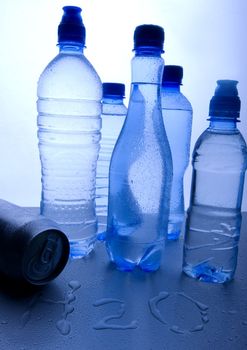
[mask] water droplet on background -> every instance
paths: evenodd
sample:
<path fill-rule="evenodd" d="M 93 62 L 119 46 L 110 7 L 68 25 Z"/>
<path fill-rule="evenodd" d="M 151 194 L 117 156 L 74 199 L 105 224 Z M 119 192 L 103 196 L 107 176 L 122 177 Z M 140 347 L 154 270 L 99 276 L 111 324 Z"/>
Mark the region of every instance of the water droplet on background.
<path fill-rule="evenodd" d="M 81 287 L 81 284 L 77 281 L 73 280 L 68 283 L 68 284 L 70 288 L 74 291 L 75 291 Z"/>
<path fill-rule="evenodd" d="M 71 330 L 71 326 L 70 322 L 66 321 L 68 320 L 63 319 L 59 320 L 56 324 L 56 326 L 59 331 L 62 335 L 67 335 L 69 334 Z"/>

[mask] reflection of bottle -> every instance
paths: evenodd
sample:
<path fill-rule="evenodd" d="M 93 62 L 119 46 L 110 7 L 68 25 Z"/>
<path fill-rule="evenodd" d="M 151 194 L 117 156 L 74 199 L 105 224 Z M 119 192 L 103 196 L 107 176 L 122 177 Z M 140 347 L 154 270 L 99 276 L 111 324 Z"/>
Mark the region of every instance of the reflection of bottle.
<path fill-rule="evenodd" d="M 105 228 L 106 223 L 108 200 L 108 193 L 109 171 L 110 161 L 113 149 L 121 130 L 127 113 L 127 109 L 123 101 L 125 93 L 125 85 L 117 83 L 103 83 L 102 115 L 101 144 L 100 152 L 97 167 L 96 190 L 96 212 L 98 216 L 99 223 L 102 227 L 102 229 Z M 98 231 L 102 231 L 100 227 Z"/>
<path fill-rule="evenodd" d="M 135 55 L 132 61 L 132 84 L 130 100 L 126 119 L 111 158 L 108 214 L 106 240 L 106 247 L 111 260 L 122 270 L 131 270 L 138 266 L 145 271 L 151 271 L 159 268 L 168 222 L 169 204 L 172 176 L 172 164 L 170 150 L 165 131 L 162 117 L 160 89 L 163 67 L 163 60 L 161 56 L 163 49 L 164 33 L 163 28 L 152 25 L 142 25 L 136 28 L 134 36 Z"/>
<path fill-rule="evenodd" d="M 180 91 L 180 86 L 182 82 L 183 72 L 183 67 L 171 65 L 166 65 L 164 69 L 162 84 L 162 110 L 165 127 L 172 155 L 173 165 L 173 178 L 172 185 L 168 231 L 168 238 L 173 240 L 179 237 L 184 219 L 184 195 L 183 180 L 184 174 L 189 162 L 192 121 L 192 108 L 190 103 L 184 95 Z"/>
<path fill-rule="evenodd" d="M 237 263 L 238 245 L 241 223 L 241 205 L 243 192 L 244 176 L 247 165 L 247 150 L 245 141 L 237 128 L 237 122 L 239 117 L 240 103 L 236 86 L 238 82 L 229 80 L 220 80 L 210 103 L 209 113 L 210 119 L 210 125 L 197 140 L 193 154 L 193 173 L 190 204 L 186 225 L 184 249 L 183 271 L 190 276 L 204 281 L 222 283 L 233 278 Z"/>
<path fill-rule="evenodd" d="M 81 9 L 77 7 L 66 6 L 62 20 L 58 28 L 58 41 L 60 52 L 48 65 L 41 75 L 38 84 L 38 125 L 39 147 L 42 169 L 42 188 L 41 213 L 59 223 L 63 230 L 69 237 L 71 248 L 71 256 L 75 258 L 86 255 L 92 250 L 96 235 L 97 227 L 95 208 L 95 181 L 96 165 L 99 149 L 101 118 L 100 120 L 101 108 L 102 86 L 100 79 L 92 66 L 82 53 L 85 43 L 85 29 L 80 15 Z"/>

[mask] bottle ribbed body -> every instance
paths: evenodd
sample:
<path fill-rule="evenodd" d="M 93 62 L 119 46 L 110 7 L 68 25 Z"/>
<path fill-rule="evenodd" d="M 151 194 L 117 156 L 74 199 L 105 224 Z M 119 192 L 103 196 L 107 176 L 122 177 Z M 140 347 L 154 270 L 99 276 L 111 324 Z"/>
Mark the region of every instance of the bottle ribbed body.
<path fill-rule="evenodd" d="M 141 54 L 135 56 L 132 61 L 132 79 L 131 92 L 127 115 L 123 128 L 118 139 L 111 159 L 110 170 L 109 200 L 106 239 L 106 247 L 111 260 L 122 270 L 132 270 L 137 266 L 146 271 L 156 270 L 160 265 L 161 256 L 163 251 L 168 222 L 169 204 L 172 176 L 172 167 L 171 154 L 164 127 L 161 108 L 160 84 L 163 67 L 163 59 L 158 55 L 154 56 Z"/>
<path fill-rule="evenodd" d="M 190 276 L 205 281 L 219 283 L 223 283 L 233 278 L 237 263 L 238 246 L 241 224 L 241 207 L 243 191 L 245 170 L 247 166 L 247 151 L 246 144 L 234 121 L 225 121 L 222 117 L 222 121 L 211 121 L 210 126 L 199 138 L 194 148 L 192 166 L 193 164 L 193 170 L 190 205 L 187 214 L 185 233 L 183 267 L 183 271 Z"/>
<path fill-rule="evenodd" d="M 171 84 L 167 84 L 166 86 L 162 86 L 162 112 L 167 136 L 171 150 L 173 165 L 173 177 L 172 184 L 168 230 L 168 239 L 174 240 L 179 238 L 184 220 L 184 193 L 183 180 L 185 171 L 189 163 L 192 122 L 192 108 L 190 103 L 184 95 L 180 91 L 179 85 Z"/>
<path fill-rule="evenodd" d="M 124 123 L 125 118 L 127 113 L 127 109 L 123 102 L 123 98 L 114 98 L 113 96 L 110 98 L 103 98 L 102 103 L 102 127 L 101 132 L 100 151 L 98 160 L 97 165 L 96 188 L 96 211 L 99 223 L 100 223 L 99 231 L 105 230 L 106 226 L 106 221 L 108 206 L 109 171 L 110 163 L 113 150 L 116 142 Z"/>
<path fill-rule="evenodd" d="M 38 128 L 39 148 L 42 170 L 42 183 L 41 214 L 56 221 L 68 236 L 70 241 L 72 257 L 80 257 L 87 254 L 93 247 L 97 229 L 97 223 L 95 209 L 95 186 L 96 166 L 99 150 L 101 119 L 101 105 L 102 89 L 100 80 L 95 70 L 82 53 L 79 46 L 70 44 L 61 47 L 60 52 L 41 74 L 38 84 L 38 99 L 37 103 L 38 115 Z"/>

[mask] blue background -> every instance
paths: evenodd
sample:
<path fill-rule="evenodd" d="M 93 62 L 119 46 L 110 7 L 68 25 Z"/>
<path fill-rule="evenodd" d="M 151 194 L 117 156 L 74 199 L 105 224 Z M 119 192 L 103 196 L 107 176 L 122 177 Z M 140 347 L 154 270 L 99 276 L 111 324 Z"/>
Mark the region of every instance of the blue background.
<path fill-rule="evenodd" d="M 213 93 L 218 79 L 232 79 L 239 80 L 239 94 L 242 102 L 240 130 L 247 140 L 247 73 L 246 69 L 247 53 L 246 22 L 247 4 L 246 0 L 127 0 L 123 1 L 111 0 L 66 1 L 50 0 L 9 0 L 1 3 L 0 20 L 0 41 L 1 45 L 0 62 L 0 197 L 21 205 L 38 207 L 40 198 L 40 166 L 37 143 L 36 110 L 36 88 L 39 75 L 48 63 L 57 53 L 57 27 L 61 18 L 63 5 L 76 5 L 82 7 L 82 16 L 87 30 L 85 55 L 95 67 L 102 80 L 126 83 L 126 106 L 128 102 L 130 86 L 130 61 L 133 55 L 133 33 L 136 26 L 145 23 L 160 24 L 165 30 L 165 63 L 183 65 L 184 75 L 182 91 L 192 103 L 194 114 L 191 150 L 200 133 L 207 127 L 208 104 Z M 185 200 L 188 207 L 191 176 L 191 165 L 185 175 Z M 247 185 L 245 185 L 242 210 L 247 210 Z"/>

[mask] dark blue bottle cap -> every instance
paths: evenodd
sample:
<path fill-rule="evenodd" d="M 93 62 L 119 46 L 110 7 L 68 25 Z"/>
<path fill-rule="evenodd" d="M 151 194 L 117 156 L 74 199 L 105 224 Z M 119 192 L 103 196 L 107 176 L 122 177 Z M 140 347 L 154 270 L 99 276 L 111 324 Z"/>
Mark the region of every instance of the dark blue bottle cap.
<path fill-rule="evenodd" d="M 125 85 L 120 83 L 113 83 L 107 82 L 102 84 L 103 86 L 103 97 L 106 97 L 111 96 L 123 98 L 125 95 Z"/>
<path fill-rule="evenodd" d="M 218 80 L 216 89 L 215 93 L 210 102 L 209 109 L 209 116 L 215 117 L 219 117 L 235 119 L 239 118 L 239 114 L 241 105 L 241 102 L 238 93 L 237 87 L 238 81 L 234 80 Z"/>
<path fill-rule="evenodd" d="M 150 24 L 144 24 L 137 27 L 136 28 L 134 34 L 134 50 L 135 50 L 142 47 L 147 48 L 145 47 L 150 47 L 158 49 L 162 51 L 163 53 L 164 36 L 165 36 L 163 28 L 159 26 Z"/>
<path fill-rule="evenodd" d="M 167 83 L 176 83 L 180 85 L 182 84 L 183 72 L 183 67 L 175 65 L 165 65 L 163 73 L 162 81 L 162 85 L 164 85 Z"/>
<path fill-rule="evenodd" d="M 85 28 L 82 21 L 81 13 L 81 9 L 80 7 L 72 6 L 65 6 L 64 8 L 63 6 L 64 13 L 62 17 L 62 19 L 58 27 L 58 41 L 59 43 L 64 42 L 74 42 L 82 44 L 84 47 L 85 43 L 85 34 L 86 36 Z"/>

